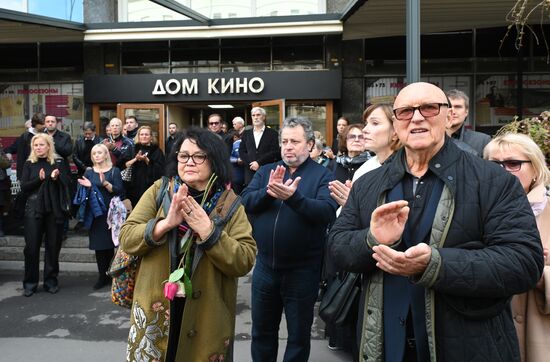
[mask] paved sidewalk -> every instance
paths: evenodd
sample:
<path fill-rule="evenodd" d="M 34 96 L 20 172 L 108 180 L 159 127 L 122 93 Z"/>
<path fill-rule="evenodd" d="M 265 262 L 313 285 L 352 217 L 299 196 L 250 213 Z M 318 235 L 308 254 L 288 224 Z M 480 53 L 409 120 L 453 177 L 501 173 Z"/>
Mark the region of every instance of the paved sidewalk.
<path fill-rule="evenodd" d="M 125 361 L 126 340 L 129 326 L 129 311 L 116 306 L 110 302 L 110 290 L 93 291 L 91 287 L 95 283 L 96 275 L 91 267 L 79 268 L 74 264 L 71 271 L 67 265 L 61 265 L 60 290 L 58 294 L 52 295 L 40 290 L 30 298 L 22 297 L 22 262 L 0 262 L 0 352 L 0 361 L 53 362 L 70 362 Z M 236 322 L 235 362 L 250 361 L 250 330 L 251 326 L 250 303 L 250 290 L 251 274 L 240 279 L 237 303 L 238 307 Z M 312 345 L 310 361 L 321 362 L 351 361 L 351 356 L 327 349 L 327 341 L 323 339 L 323 322 L 316 317 L 312 330 Z M 281 362 L 286 342 L 286 327 L 283 321 L 280 332 L 279 359 Z"/>

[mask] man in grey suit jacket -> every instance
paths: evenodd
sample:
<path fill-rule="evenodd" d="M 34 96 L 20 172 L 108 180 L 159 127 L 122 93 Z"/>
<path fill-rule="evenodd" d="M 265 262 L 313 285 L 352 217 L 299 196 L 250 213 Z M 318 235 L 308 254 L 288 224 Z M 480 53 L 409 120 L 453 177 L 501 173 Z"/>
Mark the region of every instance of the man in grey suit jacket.
<path fill-rule="evenodd" d="M 446 94 L 452 106 L 452 122 L 450 127 L 447 131 L 448 135 L 454 139 L 462 142 L 468 145 L 476 152 L 478 156 L 483 157 L 483 149 L 491 140 L 490 136 L 480 132 L 473 131 L 464 127 L 464 123 L 468 115 L 469 105 L 469 98 L 465 93 L 456 89 L 454 89 L 447 92 Z"/>
<path fill-rule="evenodd" d="M 251 181 L 256 171 L 263 165 L 279 161 L 281 159 L 278 135 L 277 131 L 265 126 L 266 113 L 264 109 L 259 107 L 254 107 L 251 112 L 253 124 L 253 129 L 246 130 L 242 133 L 241 142 L 239 150 L 239 154 L 244 166 L 244 181 L 246 186 Z"/>

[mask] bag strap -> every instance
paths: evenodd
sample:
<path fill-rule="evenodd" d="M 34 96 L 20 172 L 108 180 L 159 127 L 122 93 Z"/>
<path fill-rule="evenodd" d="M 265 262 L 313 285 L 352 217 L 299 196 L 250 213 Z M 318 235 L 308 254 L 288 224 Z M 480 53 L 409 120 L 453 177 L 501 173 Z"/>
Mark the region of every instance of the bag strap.
<path fill-rule="evenodd" d="M 156 206 L 157 210 L 159 209 L 163 202 L 164 196 L 166 195 L 168 188 L 169 184 L 169 180 L 167 176 L 162 176 L 161 181 L 162 179 L 162 183 L 156 198 Z M 167 210 L 164 211 L 167 212 Z"/>

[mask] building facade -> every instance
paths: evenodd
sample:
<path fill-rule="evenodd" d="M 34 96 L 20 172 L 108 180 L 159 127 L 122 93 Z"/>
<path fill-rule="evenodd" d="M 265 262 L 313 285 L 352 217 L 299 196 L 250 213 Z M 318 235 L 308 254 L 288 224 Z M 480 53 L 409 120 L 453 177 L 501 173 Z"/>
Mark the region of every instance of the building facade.
<path fill-rule="evenodd" d="M 180 12 L 165 8 L 146 0 L 85 0 L 83 4 L 83 23 L 52 19 L 17 11 L 0 9 L 0 25 L 17 29 L 0 38 L 0 126 L 5 145 L 24 131 L 22 123 L 37 111 L 54 114 L 62 120 L 62 129 L 77 137 L 84 121 L 93 121 L 102 132 L 107 121 L 113 117 L 137 116 L 140 123 L 151 125 L 162 143 L 168 122 L 174 122 L 183 127 L 191 125 L 205 126 L 208 114 L 219 113 L 230 125 L 232 117 L 241 116 L 249 123 L 251 106 L 260 105 L 268 109 L 268 124 L 276 129 L 286 115 L 308 116 L 327 140 L 332 140 L 337 116 L 344 115 L 360 123 L 362 110 L 371 103 L 390 102 L 405 84 L 405 36 L 395 36 L 344 40 L 346 1 L 226 1 L 202 1 L 182 0 Z M 445 89 L 458 88 L 471 95 L 469 125 L 489 134 L 517 114 L 532 115 L 550 107 L 550 67 L 546 61 L 546 48 L 536 44 L 535 36 L 527 35 L 523 54 L 518 55 L 512 40 L 499 45 L 507 27 L 498 27 L 425 34 L 422 39 L 422 79 L 434 83 Z"/>

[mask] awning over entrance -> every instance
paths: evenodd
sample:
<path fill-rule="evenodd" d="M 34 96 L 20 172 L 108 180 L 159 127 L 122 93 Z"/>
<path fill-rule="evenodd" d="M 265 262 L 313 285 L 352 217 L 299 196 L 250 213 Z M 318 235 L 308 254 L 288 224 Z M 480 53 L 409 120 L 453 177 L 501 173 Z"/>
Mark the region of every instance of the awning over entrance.
<path fill-rule="evenodd" d="M 85 28 L 84 24 L 47 17 L 35 15 L 4 9 L 0 9 L 0 43 L 23 43 L 46 42 L 79 42 L 83 41 Z"/>
<path fill-rule="evenodd" d="M 465 0 L 459 1 L 421 0 L 420 4 L 421 34 L 436 32 L 452 31 L 476 28 L 507 26 L 506 16 L 517 0 Z M 406 35 L 405 20 L 406 0 L 359 0 L 351 3 L 343 17 L 344 25 L 343 38 L 346 40 L 392 36 Z M 535 11 L 531 17 L 531 23 L 540 22 L 540 11 Z"/>

